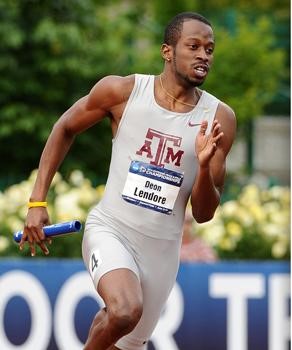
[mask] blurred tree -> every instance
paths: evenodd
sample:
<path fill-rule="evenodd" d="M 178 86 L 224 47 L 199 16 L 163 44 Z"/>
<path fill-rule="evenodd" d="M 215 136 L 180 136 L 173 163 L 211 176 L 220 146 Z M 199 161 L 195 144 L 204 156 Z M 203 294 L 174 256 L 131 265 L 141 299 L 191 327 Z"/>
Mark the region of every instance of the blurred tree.
<path fill-rule="evenodd" d="M 214 93 L 221 99 L 232 106 L 236 111 L 238 121 L 242 124 L 249 120 L 261 115 L 264 107 L 273 97 L 279 86 L 279 82 L 285 73 L 283 68 L 284 64 L 284 54 L 283 50 L 275 48 L 275 38 L 271 34 L 271 24 L 267 18 L 262 18 L 252 24 L 244 17 L 238 16 L 234 24 L 234 29 L 231 31 L 217 27 L 215 29 L 216 44 L 214 64 L 206 82 L 205 88 Z"/>
<path fill-rule="evenodd" d="M 268 20 L 269 24 L 269 30 L 264 34 L 274 38 L 271 48 L 282 49 L 285 53 L 285 64 L 282 68 L 279 77 L 279 81 L 278 88 L 270 99 L 265 105 L 263 111 L 269 115 L 290 115 L 290 0 L 239 0 L 235 2 L 232 0 L 210 0 L 209 2 L 198 2 L 198 11 L 201 11 L 215 23 L 218 27 L 227 29 L 230 33 L 236 29 L 237 15 L 243 16 L 249 20 L 251 31 L 255 22 L 259 22 L 261 19 Z"/>
<path fill-rule="evenodd" d="M 15 180 L 14 174 L 26 177 L 37 165 L 41 150 L 52 126 L 59 116 L 77 99 L 88 92 L 95 82 L 107 74 L 116 74 L 125 75 L 133 71 L 141 72 L 152 68 L 154 51 L 149 48 L 152 33 L 144 23 L 147 15 L 144 4 L 133 6 L 114 1 L 105 6 L 105 2 L 91 0 L 59 1 L 17 0 L 10 2 L 0 0 L 0 91 L 0 114 L 1 118 L 0 139 L 0 156 L 9 160 L 7 167 L 1 167 L 0 176 L 6 176 L 6 185 Z M 82 168 L 98 182 L 103 182 L 106 176 L 111 144 L 109 124 L 105 122 L 76 139 L 73 152 L 68 155 L 68 162 L 64 163 L 63 171 L 68 172 L 75 168 Z"/>
<path fill-rule="evenodd" d="M 249 175 L 253 173 L 253 142 L 254 138 L 253 129 L 253 119 L 266 113 L 273 114 L 269 107 L 289 74 L 285 61 L 285 51 L 281 47 L 277 46 L 276 36 L 273 32 L 271 17 L 266 16 L 262 16 L 257 19 L 253 19 L 242 16 L 235 12 L 229 11 L 229 25 L 224 28 L 215 26 L 216 40 L 215 60 L 212 73 L 207 80 L 205 87 L 231 106 L 236 112 L 239 124 L 239 135 L 245 138 L 246 146 L 246 159 L 244 163 L 245 169 Z M 281 114 L 280 109 L 277 114 Z"/>

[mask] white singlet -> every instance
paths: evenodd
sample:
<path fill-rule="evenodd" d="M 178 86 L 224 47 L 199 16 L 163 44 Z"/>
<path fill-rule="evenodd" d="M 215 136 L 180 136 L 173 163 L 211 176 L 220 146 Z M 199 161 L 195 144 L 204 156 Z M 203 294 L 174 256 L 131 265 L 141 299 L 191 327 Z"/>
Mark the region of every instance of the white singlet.
<path fill-rule="evenodd" d="M 154 90 L 154 76 L 136 74 L 134 87 L 128 101 L 114 139 L 109 174 L 103 199 L 90 211 L 86 224 L 82 246 L 83 259 L 96 287 L 101 276 L 110 271 L 120 268 L 127 268 L 133 271 L 140 281 L 143 292 L 143 315 L 133 331 L 118 341 L 116 346 L 124 350 L 144 350 L 159 318 L 161 312 L 175 281 L 179 264 L 179 251 L 181 244 L 181 235 L 185 209 L 195 178 L 197 167 L 195 152 L 195 139 L 203 119 L 208 121 L 208 132 L 211 127 L 219 102 L 217 98 L 204 91 L 196 106 L 189 113 L 176 113 L 163 108 L 155 101 Z"/>

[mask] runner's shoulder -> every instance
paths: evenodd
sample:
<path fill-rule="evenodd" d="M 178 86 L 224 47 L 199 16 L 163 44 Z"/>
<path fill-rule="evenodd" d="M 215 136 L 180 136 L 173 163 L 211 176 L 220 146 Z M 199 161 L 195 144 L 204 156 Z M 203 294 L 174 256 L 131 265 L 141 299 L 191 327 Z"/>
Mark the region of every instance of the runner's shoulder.
<path fill-rule="evenodd" d="M 233 109 L 227 104 L 221 101 L 220 100 L 218 107 L 216 115 L 216 118 L 219 119 L 223 117 L 223 119 L 226 119 L 230 121 L 236 121 L 236 117 Z"/>
<path fill-rule="evenodd" d="M 119 96 L 128 97 L 130 95 L 134 86 L 135 80 L 135 75 L 122 76 L 112 75 L 108 75 L 100 80 L 96 85 L 97 86 L 102 88 L 109 94 L 113 97 L 121 97 Z"/>

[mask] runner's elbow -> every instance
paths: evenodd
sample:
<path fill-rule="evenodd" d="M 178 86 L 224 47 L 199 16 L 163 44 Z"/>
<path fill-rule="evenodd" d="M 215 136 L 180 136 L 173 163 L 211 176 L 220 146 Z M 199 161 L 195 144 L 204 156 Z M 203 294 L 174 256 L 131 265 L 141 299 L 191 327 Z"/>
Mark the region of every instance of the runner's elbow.
<path fill-rule="evenodd" d="M 214 214 L 210 214 L 212 215 L 202 215 L 194 217 L 197 223 L 201 224 L 209 221 L 212 220 L 213 216 L 214 218 Z"/>
<path fill-rule="evenodd" d="M 192 210 L 193 216 L 197 223 L 201 224 L 209 221 L 213 219 L 215 212 L 216 211 L 205 211 L 207 210 L 202 211 L 196 210 Z"/>

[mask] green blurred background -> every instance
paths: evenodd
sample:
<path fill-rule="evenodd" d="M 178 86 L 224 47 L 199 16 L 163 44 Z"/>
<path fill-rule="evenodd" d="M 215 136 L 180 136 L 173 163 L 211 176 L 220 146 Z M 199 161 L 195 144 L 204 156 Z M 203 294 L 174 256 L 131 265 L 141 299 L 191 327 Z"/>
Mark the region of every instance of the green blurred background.
<path fill-rule="evenodd" d="M 25 206 L 33 180 L 32 170 L 37 168 L 40 155 L 51 128 L 60 115 L 76 100 L 87 93 L 98 80 L 108 74 L 125 75 L 135 73 L 159 74 L 163 66 L 160 51 L 164 27 L 172 16 L 183 11 L 194 11 L 203 14 L 213 23 L 216 41 L 214 65 L 203 88 L 229 104 L 235 110 L 238 120 L 238 138 L 244 146 L 245 152 L 236 171 L 228 171 L 223 203 L 233 201 L 242 196 L 243 187 L 248 186 L 254 181 L 255 169 L 254 165 L 255 121 L 264 115 L 285 118 L 290 118 L 290 2 L 286 0 L 211 0 L 207 1 L 191 0 L 124 1 L 82 0 L 0 0 L 0 154 L 2 161 L 0 174 L 0 256 L 18 255 L 17 247 L 11 241 L 11 231 L 21 229 L 26 210 Z M 50 194 L 52 221 L 63 220 L 73 214 L 83 220 L 88 209 L 100 198 L 107 174 L 111 149 L 111 134 L 108 121 L 104 121 L 78 137 L 60 170 L 59 176 Z M 265 174 L 264 186 L 256 185 L 257 196 L 254 200 L 262 210 L 261 220 L 267 224 L 278 213 L 282 217 L 277 219 L 284 227 L 273 222 L 275 232 L 263 232 L 261 225 L 248 226 L 249 239 L 245 235 L 243 243 L 237 239 L 233 248 L 234 254 L 222 254 L 222 247 L 215 247 L 222 258 L 237 258 L 286 259 L 290 257 L 289 238 L 290 234 L 289 213 L 290 208 L 289 181 L 274 175 Z M 52 256 L 80 256 L 80 241 L 67 237 L 65 242 L 54 249 Z M 78 210 L 63 214 L 57 213 L 57 203 L 64 194 L 78 202 Z M 278 248 L 278 255 L 272 253 L 275 242 L 279 243 L 278 235 L 285 244 L 285 248 Z M 243 253 L 235 251 L 238 244 L 245 244 Z M 273 187 L 279 190 L 273 192 L 271 197 L 266 193 Z M 232 219 L 223 218 L 225 226 Z M 79 192 L 87 198 L 80 199 Z M 264 207 L 269 203 L 269 211 Z M 260 251 L 264 244 L 265 252 Z"/>

